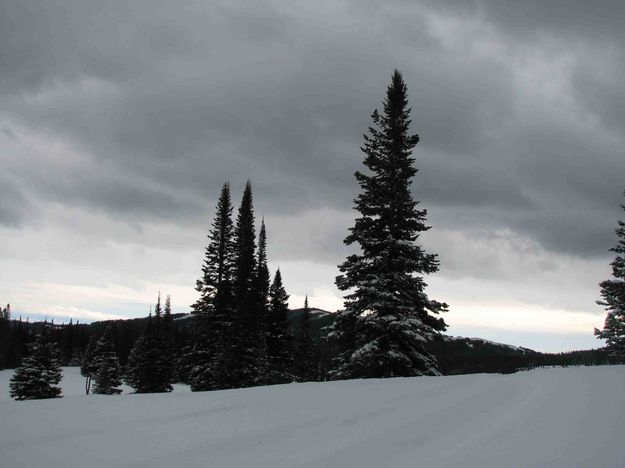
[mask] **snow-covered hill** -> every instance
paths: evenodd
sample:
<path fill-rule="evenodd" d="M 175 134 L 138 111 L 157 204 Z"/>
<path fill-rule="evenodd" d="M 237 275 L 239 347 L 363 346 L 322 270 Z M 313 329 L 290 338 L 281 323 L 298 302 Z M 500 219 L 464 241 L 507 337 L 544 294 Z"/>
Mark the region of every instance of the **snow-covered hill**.
<path fill-rule="evenodd" d="M 108 467 L 253 467 L 257 468 L 338 467 L 625 467 L 623 436 L 625 432 L 625 366 L 602 367 L 543 369 L 509 375 L 491 374 L 298 384 L 204 393 L 189 393 L 179 386 L 173 394 L 102 396 L 81 396 L 83 381 L 76 369 L 66 369 L 63 399 L 19 402 L 8 400 L 9 371 L 0 372 L 0 467 Z"/>
<path fill-rule="evenodd" d="M 475 342 L 482 344 L 486 344 L 503 348 L 516 352 L 523 354 L 529 352 L 536 353 L 533 350 L 526 348 L 503 343 L 497 342 L 476 337 L 447 336 L 443 335 L 443 339 L 450 341 L 464 341 L 469 347 L 473 347 Z"/>

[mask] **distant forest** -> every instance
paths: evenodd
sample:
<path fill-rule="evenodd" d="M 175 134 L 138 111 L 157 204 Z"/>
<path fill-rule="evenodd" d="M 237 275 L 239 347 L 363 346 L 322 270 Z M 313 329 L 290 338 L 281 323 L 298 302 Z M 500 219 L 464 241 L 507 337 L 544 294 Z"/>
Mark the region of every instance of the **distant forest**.
<path fill-rule="evenodd" d="M 509 373 L 544 366 L 561 366 L 600 365 L 611 364 L 611 359 L 605 349 L 598 349 L 557 353 L 542 353 L 528 349 L 471 338 L 451 338 L 443 336 L 429 344 L 429 349 L 438 361 L 441 372 L 445 375 L 473 373 Z M 29 322 L 18 320 L 0 320 L 0 368 L 17 368 L 27 354 L 28 346 L 43 326 L 50 329 L 52 339 L 61 351 L 62 366 L 79 366 L 90 339 L 101 336 L 110 325 L 115 349 L 121 364 L 125 366 L 134 343 L 145 327 L 147 317 L 135 319 L 94 322 L 90 324 L 73 323 L 65 324 L 56 324 L 52 322 Z M 333 354 L 332 346 L 323 338 L 334 322 L 335 314 L 313 309 L 309 319 L 310 328 L 315 350 L 316 380 L 325 380 L 324 373 L 329 367 Z M 175 347 L 178 351 L 178 360 L 182 359 L 181 352 L 191 344 L 191 315 L 173 314 Z M 292 335 L 298 335 L 305 309 L 295 309 L 288 312 L 289 329 Z M 184 374 L 178 374 L 178 380 L 187 381 Z"/>

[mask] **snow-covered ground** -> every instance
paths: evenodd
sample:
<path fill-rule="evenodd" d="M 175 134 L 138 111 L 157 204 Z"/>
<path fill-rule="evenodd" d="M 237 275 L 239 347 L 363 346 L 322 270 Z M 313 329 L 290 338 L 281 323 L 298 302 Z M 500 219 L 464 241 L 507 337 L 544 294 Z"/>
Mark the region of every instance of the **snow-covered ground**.
<path fill-rule="evenodd" d="M 473 375 L 297 384 L 216 392 L 190 393 L 180 386 L 171 394 L 104 396 L 82 396 L 83 381 L 76 369 L 65 369 L 63 399 L 18 402 L 8 399 L 9 371 L 0 372 L 0 466 L 10 468 L 31 467 L 134 467 L 287 468 L 302 467 L 354 468 L 409 467 L 625 467 L 625 366 L 541 369 L 509 375 Z"/>

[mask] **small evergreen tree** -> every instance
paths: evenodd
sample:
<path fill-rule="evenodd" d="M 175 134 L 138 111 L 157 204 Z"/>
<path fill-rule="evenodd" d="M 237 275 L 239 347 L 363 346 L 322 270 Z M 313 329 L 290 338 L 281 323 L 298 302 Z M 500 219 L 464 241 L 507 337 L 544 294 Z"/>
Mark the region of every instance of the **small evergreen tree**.
<path fill-rule="evenodd" d="M 95 368 L 94 378 L 95 382 L 93 389 L 93 394 L 104 394 L 109 395 L 121 393 L 121 389 L 115 388 L 122 384 L 121 375 L 121 369 L 118 357 L 114 348 L 111 333 L 111 328 L 109 325 L 102 336 L 97 342 L 93 352 L 93 364 Z"/>
<path fill-rule="evenodd" d="M 164 315 L 161 311 L 160 298 L 159 292 L 154 318 L 150 315 L 142 333 L 135 342 L 129 356 L 126 368 L 125 382 L 134 389 L 136 393 L 151 393 L 168 392 L 173 390 L 172 384 L 174 380 L 174 367 L 173 344 L 171 334 L 172 329 L 171 316 L 171 307 L 169 295 L 166 300 Z"/>
<path fill-rule="evenodd" d="M 286 292 L 283 286 L 281 273 L 279 269 L 275 273 L 274 279 L 269 290 L 269 313 L 270 319 L 266 337 L 268 374 L 267 375 L 267 383 L 271 384 L 291 382 L 293 379 L 293 360 L 292 339 L 288 332 L 288 300 L 289 296 Z"/>
<path fill-rule="evenodd" d="M 318 379 L 317 362 L 314 345 L 312 340 L 310 323 L 311 317 L 307 295 L 304 302 L 304 307 L 300 324 L 296 335 L 295 352 L 295 371 L 298 381 L 303 382 L 310 381 L 314 381 Z"/>
<path fill-rule="evenodd" d="M 123 380 L 126 384 L 134 389 L 136 393 L 148 393 L 149 391 L 143 382 L 148 380 L 147 375 L 145 361 L 145 356 L 147 351 L 146 340 L 146 332 L 151 326 L 152 317 L 150 315 L 143 332 L 135 341 L 128 357 L 123 378 Z"/>
<path fill-rule="evenodd" d="M 435 255 L 425 253 L 416 242 L 421 232 L 430 228 L 425 224 L 426 211 L 417 209 L 418 202 L 412 199 L 410 187 L 416 171 L 411 153 L 418 140 L 418 136 L 409 134 L 410 121 L 406 86 L 400 72 L 396 70 L 387 91 L 383 114 L 373 111 L 372 118 L 374 125 L 364 137 L 364 163 L 369 173 L 357 171 L 355 175 L 362 191 L 355 200 L 355 208 L 360 214 L 345 241 L 346 245 L 358 244 L 361 253 L 349 256 L 339 268 L 342 274 L 335 279 L 340 290 L 349 291 L 345 298 L 345 311 L 338 316 L 329 338 L 339 345 L 340 353 L 329 376 L 334 379 L 425 375 L 438 374 L 436 359 L 425 349 L 425 343 L 446 328 L 444 321 L 436 315 L 447 310 L 446 304 L 428 299 L 422 275 L 437 272 L 438 262 Z"/>
<path fill-rule="evenodd" d="M 606 340 L 609 353 L 617 362 L 625 362 L 625 223 L 622 221 L 618 221 L 618 226 L 615 230 L 618 237 L 617 245 L 610 250 L 617 254 L 611 265 L 613 278 L 604 281 L 600 283 L 602 299 L 598 304 L 604 306 L 608 312 L 603 330 L 595 329 L 594 333 L 598 338 Z M 625 205 L 620 206 L 625 210 Z"/>
<path fill-rule="evenodd" d="M 57 387 L 62 377 L 60 365 L 60 352 L 56 345 L 50 340 L 48 328 L 44 326 L 41 332 L 30 346 L 30 355 L 23 359 L 21 366 L 17 368 L 10 382 L 10 395 L 17 400 L 52 398 L 59 397 L 61 393 L 61 389 Z"/>
<path fill-rule="evenodd" d="M 156 392 L 157 370 L 157 352 L 155 340 L 154 319 L 150 313 L 145 327 L 142 333 L 135 342 L 128 357 L 124 379 L 127 385 L 133 388 L 136 393 L 149 393 Z"/>

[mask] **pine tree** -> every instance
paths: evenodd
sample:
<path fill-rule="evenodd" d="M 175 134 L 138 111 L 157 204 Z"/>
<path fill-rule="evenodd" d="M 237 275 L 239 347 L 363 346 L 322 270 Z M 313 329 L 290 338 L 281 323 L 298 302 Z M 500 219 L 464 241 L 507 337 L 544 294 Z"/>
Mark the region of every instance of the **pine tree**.
<path fill-rule="evenodd" d="M 97 342 L 93 354 L 93 362 L 96 370 L 94 375 L 95 383 L 93 389 L 93 394 L 104 394 L 109 395 L 121 393 L 121 389 L 115 388 L 122 384 L 121 377 L 121 369 L 118 357 L 114 348 L 111 333 L 111 328 L 109 325 L 103 334 Z"/>
<path fill-rule="evenodd" d="M 233 349 L 233 376 L 238 387 L 244 387 L 256 385 L 264 379 L 264 370 L 259 362 L 259 355 L 262 355 L 262 344 L 260 340 L 258 309 L 258 295 L 255 289 L 256 283 L 256 271 L 257 265 L 255 253 L 256 248 L 252 190 L 249 180 L 246 184 L 238 214 L 235 231 L 236 251 L 233 286 L 236 312 L 234 319 L 234 327 L 235 341 Z"/>
<path fill-rule="evenodd" d="M 57 346 L 51 341 L 47 327 L 44 326 L 41 332 L 30 346 L 30 355 L 23 359 L 21 366 L 17 368 L 10 381 L 10 395 L 17 400 L 55 398 L 60 396 L 62 390 L 57 386 L 62 378 L 60 363 L 60 352 Z"/>
<path fill-rule="evenodd" d="M 161 306 L 161 296 L 159 291 L 155 308 L 153 332 L 150 337 L 150 349 L 154 356 L 153 361 L 155 367 L 154 382 L 153 392 L 167 392 L 172 390 L 174 364 L 171 356 L 170 339 L 171 329 L 166 330 L 166 326 L 164 312 Z M 166 309 L 169 309 L 168 314 L 169 316 L 167 320 L 171 321 L 171 305 L 168 297 L 166 300 Z"/>
<path fill-rule="evenodd" d="M 225 183 L 216 207 L 216 213 L 209 235 L 209 242 L 206 249 L 201 278 L 197 282 L 196 289 L 201 295 L 192 307 L 194 329 L 192 351 L 183 357 L 189 368 L 189 382 L 193 391 L 238 387 L 237 377 L 233 375 L 232 364 L 232 357 L 236 335 L 233 329 L 235 320 L 233 286 L 232 286 L 236 248 L 232 218 L 232 208 L 229 183 Z"/>
<path fill-rule="evenodd" d="M 293 380 L 293 360 L 292 339 L 288 332 L 288 300 L 289 296 L 286 292 L 283 286 L 281 273 L 279 269 L 275 273 L 274 279 L 269 290 L 269 320 L 266 338 L 267 356 L 267 383 L 272 384 L 289 382 Z"/>
<path fill-rule="evenodd" d="M 346 245 L 358 244 L 361 253 L 349 256 L 339 268 L 342 273 L 335 280 L 340 290 L 351 291 L 345 297 L 346 310 L 338 316 L 333 332 L 328 336 L 339 344 L 340 352 L 330 377 L 335 379 L 427 375 L 438 375 L 436 360 L 425 348 L 424 344 L 446 328 L 443 319 L 435 316 L 447 309 L 446 304 L 428 299 L 422 275 L 437 272 L 438 262 L 436 255 L 426 254 L 417 242 L 420 233 L 430 228 L 425 224 L 426 210 L 417 209 L 418 202 L 413 200 L 410 189 L 413 177 L 416 173 L 412 151 L 419 137 L 408 132 L 410 124 L 406 85 L 400 72 L 396 70 L 387 91 L 383 114 L 373 111 L 372 118 L 374 125 L 364 137 L 364 163 L 368 173 L 357 171 L 355 175 L 362 191 L 355 200 L 355 208 L 360 214 L 345 241 Z"/>
<path fill-rule="evenodd" d="M 149 340 L 148 336 L 152 334 L 152 318 L 151 313 L 147 320 L 144 330 L 134 343 L 127 360 L 126 368 L 123 379 L 126 384 L 134 389 L 136 393 L 150 393 L 153 387 L 152 383 L 154 372 L 154 368 L 150 366 L 151 362 L 148 358 L 148 354 L 150 351 Z"/>
<path fill-rule="evenodd" d="M 610 250 L 617 254 L 615 258 L 611 263 L 613 279 L 609 279 L 600 283 L 602 299 L 598 304 L 604 306 L 608 312 L 605 322 L 603 330 L 595 329 L 594 333 L 598 338 L 606 340 L 608 349 L 612 357 L 618 362 L 625 362 L 625 223 L 622 221 L 618 221 L 618 226 L 615 231 L 619 239 L 616 246 Z M 620 206 L 625 210 L 625 205 Z"/>
<path fill-rule="evenodd" d="M 171 296 L 167 295 L 165 303 L 163 318 L 163 323 L 161 331 L 161 343 L 163 360 L 162 373 L 162 381 L 168 383 L 165 385 L 170 391 L 174 388 L 170 386 L 176 381 L 176 368 L 177 358 L 176 347 L 174 339 L 174 334 L 175 328 L 171 312 Z"/>
<path fill-rule="evenodd" d="M 270 331 L 272 325 L 268 302 L 270 285 L 270 275 L 267 263 L 267 238 L 266 227 L 263 219 L 261 223 L 261 227 L 258 240 L 258 245 L 256 267 L 254 282 L 255 304 L 254 303 L 258 337 L 256 339 L 258 343 L 257 356 L 257 363 L 258 371 L 256 384 L 262 384 L 267 383 L 269 378 L 268 372 L 267 349 L 267 342 Z"/>
<path fill-rule="evenodd" d="M 318 379 L 317 362 L 314 345 L 312 341 L 310 321 L 311 317 L 307 295 L 304 302 L 304 307 L 300 324 L 296 335 L 295 352 L 295 371 L 298 381 L 304 382 L 309 381 L 314 381 Z"/>
<path fill-rule="evenodd" d="M 136 393 L 154 393 L 171 391 L 172 388 L 167 378 L 163 378 L 160 372 L 161 358 L 161 354 L 160 343 L 158 337 L 158 329 L 155 318 L 150 314 L 143 332 L 135 342 L 129 354 L 124 381 L 134 389 Z"/>
<path fill-rule="evenodd" d="M 159 293 L 155 310 L 155 317 L 149 316 L 145 328 L 135 342 L 131 350 L 126 367 L 125 382 L 134 389 L 136 393 L 151 393 L 168 392 L 173 390 L 172 384 L 174 380 L 174 367 L 173 344 L 171 335 L 172 331 L 170 297 L 167 297 L 163 314 L 161 309 Z"/>

